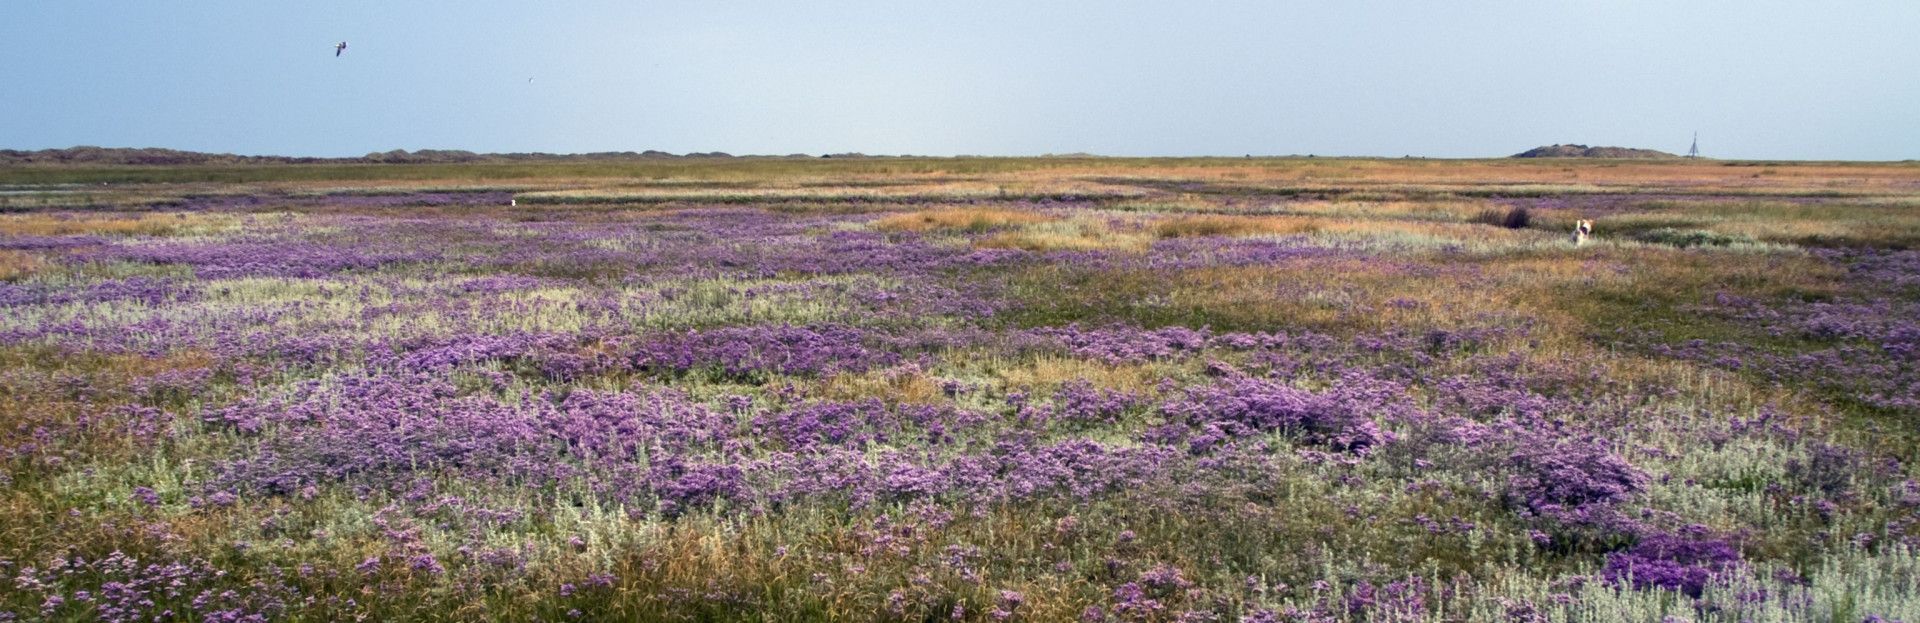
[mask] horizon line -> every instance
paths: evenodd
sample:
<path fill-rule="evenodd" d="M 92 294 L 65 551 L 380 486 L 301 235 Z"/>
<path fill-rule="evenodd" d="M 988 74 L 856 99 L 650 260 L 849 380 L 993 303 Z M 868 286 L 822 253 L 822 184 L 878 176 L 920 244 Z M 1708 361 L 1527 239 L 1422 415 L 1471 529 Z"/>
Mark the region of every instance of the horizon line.
<path fill-rule="evenodd" d="M 380 156 L 463 155 L 478 158 L 582 158 L 598 156 L 610 159 L 624 157 L 666 159 L 834 159 L 838 158 L 911 159 L 1033 159 L 1056 158 L 1143 159 L 1269 159 L 1458 160 L 1703 160 L 1719 162 L 1820 162 L 1904 163 L 1915 162 L 1920 158 L 1884 159 L 1737 158 L 1693 157 L 1670 153 L 1665 157 L 1633 157 L 1553 156 L 1521 157 L 1519 153 L 1485 156 L 1456 156 L 1292 153 L 1286 154 L 1188 154 L 1122 155 L 1076 151 L 1027 154 L 877 154 L 854 151 L 810 153 L 806 152 L 736 154 L 722 150 L 696 151 L 677 153 L 657 149 L 560 152 L 550 151 L 479 151 L 430 147 L 414 149 L 398 148 L 344 156 L 294 155 L 279 153 L 247 153 L 224 151 L 205 151 L 157 146 L 135 147 L 77 144 L 66 147 L 27 148 L 0 147 L 0 152 L 20 154 L 54 153 L 84 150 L 121 151 L 161 151 L 190 156 L 329 161 L 363 161 Z M 153 163 L 144 166 L 178 166 L 203 163 Z M 368 164 L 411 164 L 407 162 L 371 162 Z M 1582 146 L 1574 143 L 1555 143 L 1544 147 L 1567 145 Z M 280 164 L 322 164 L 317 162 Z M 126 167 L 143 165 L 123 163 Z"/>

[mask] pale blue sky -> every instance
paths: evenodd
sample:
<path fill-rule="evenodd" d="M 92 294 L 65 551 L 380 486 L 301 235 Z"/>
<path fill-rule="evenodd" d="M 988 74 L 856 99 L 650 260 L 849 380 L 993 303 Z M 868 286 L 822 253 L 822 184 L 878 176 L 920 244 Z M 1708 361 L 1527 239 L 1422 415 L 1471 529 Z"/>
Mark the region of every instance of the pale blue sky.
<path fill-rule="evenodd" d="M 649 149 L 769 154 L 838 152 L 1017 155 L 1076 152 L 1122 155 L 1292 154 L 1467 157 L 1507 155 L 1542 143 L 1571 142 L 1683 150 L 1697 129 L 1706 155 L 1731 158 L 1910 159 L 1920 151 L 1920 0 L 1616 0 L 1312 0 L 1293 2 L 970 1 L 762 2 L 257 1 L 9 0 L 0 3 L 0 147 L 33 149 L 88 144 L 260 154 L 343 156 L 397 148 L 569 152 Z M 330 46 L 344 38 L 351 47 L 337 59 Z"/>

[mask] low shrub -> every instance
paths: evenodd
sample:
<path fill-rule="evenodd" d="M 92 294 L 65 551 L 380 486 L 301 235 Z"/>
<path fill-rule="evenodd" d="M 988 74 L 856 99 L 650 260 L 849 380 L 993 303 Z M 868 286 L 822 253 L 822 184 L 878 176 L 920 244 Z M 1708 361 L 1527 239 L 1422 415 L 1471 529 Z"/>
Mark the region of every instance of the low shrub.
<path fill-rule="evenodd" d="M 1504 227 L 1510 229 L 1525 229 L 1531 224 L 1531 215 L 1526 207 L 1514 207 L 1504 212 L 1494 208 L 1487 208 L 1468 220 L 1473 223 Z"/>

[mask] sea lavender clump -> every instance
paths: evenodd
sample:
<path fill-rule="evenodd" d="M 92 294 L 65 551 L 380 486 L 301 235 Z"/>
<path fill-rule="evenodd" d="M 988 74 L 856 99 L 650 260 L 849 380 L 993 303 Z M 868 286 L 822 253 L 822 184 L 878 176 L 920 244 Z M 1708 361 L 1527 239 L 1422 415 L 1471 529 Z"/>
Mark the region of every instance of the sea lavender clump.
<path fill-rule="evenodd" d="M 1148 330 L 1127 327 L 1085 328 L 1069 326 L 1032 330 L 1031 335 L 1057 342 L 1070 354 L 1113 362 L 1141 361 L 1166 358 L 1198 352 L 1208 344 L 1210 331 L 1176 327 Z"/>
<path fill-rule="evenodd" d="M 644 371 L 686 372 L 697 370 L 712 370 L 731 377 L 750 378 L 769 374 L 792 375 L 816 375 L 838 371 L 859 371 L 900 361 L 899 355 L 870 345 L 874 338 L 865 331 L 840 326 L 800 327 L 777 327 L 726 328 L 653 336 L 635 345 L 629 359 L 634 368 Z"/>
<path fill-rule="evenodd" d="M 81 619 L 129 623 L 157 620 L 196 619 L 230 621 L 265 621 L 286 611 L 297 597 L 297 590 L 280 582 L 258 582 L 248 585 L 231 580 L 231 569 L 219 568 L 205 560 L 149 561 L 115 550 L 97 559 L 75 556 L 50 560 L 45 567 L 28 565 L 11 571 L 10 589 L 40 604 L 34 615 L 46 619 Z"/>
<path fill-rule="evenodd" d="M 1280 381 L 1247 377 L 1227 378 L 1217 385 L 1190 390 L 1186 396 L 1163 406 L 1164 410 L 1205 431 L 1193 444 L 1194 451 L 1203 451 L 1218 443 L 1267 432 L 1281 432 L 1295 436 L 1308 443 L 1364 455 L 1393 438 L 1372 418 L 1372 407 L 1381 406 L 1376 395 L 1348 386 L 1329 391 L 1316 391 L 1301 389 Z"/>
<path fill-rule="evenodd" d="M 1689 526 L 1678 533 L 1649 535 L 1626 550 L 1609 554 L 1601 574 L 1608 583 L 1640 589 L 1656 588 L 1677 591 L 1697 599 L 1709 585 L 1740 569 L 1742 558 L 1739 549 L 1729 542 L 1716 537 L 1703 526 Z"/>
<path fill-rule="evenodd" d="M 1057 417 L 1072 422 L 1114 424 L 1127 412 L 1143 401 L 1139 396 L 1120 390 L 1097 388 L 1087 382 L 1069 382 L 1060 388 L 1055 396 Z"/>
<path fill-rule="evenodd" d="M 1508 477 L 1505 496 L 1510 504 L 1535 511 L 1609 504 L 1623 500 L 1646 486 L 1648 476 L 1613 452 L 1601 439 L 1566 439 L 1534 434 L 1518 438 L 1508 460 L 1512 475 Z"/>
<path fill-rule="evenodd" d="M 394 264 L 426 261 L 438 258 L 436 253 L 399 248 L 372 250 L 359 247 L 265 241 L 257 243 L 233 243 L 214 245 L 166 243 L 137 246 L 120 246 L 89 256 L 98 261 L 122 261 L 155 264 L 174 264 L 192 267 L 197 277 L 204 279 L 263 276 L 314 278 L 352 270 L 371 270 Z"/>

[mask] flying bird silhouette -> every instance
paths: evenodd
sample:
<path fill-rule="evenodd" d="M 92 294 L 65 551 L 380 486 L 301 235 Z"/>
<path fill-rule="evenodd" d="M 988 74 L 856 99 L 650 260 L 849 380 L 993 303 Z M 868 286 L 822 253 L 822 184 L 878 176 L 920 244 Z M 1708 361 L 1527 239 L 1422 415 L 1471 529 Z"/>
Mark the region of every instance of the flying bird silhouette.
<path fill-rule="evenodd" d="M 336 57 L 339 57 L 344 51 L 348 47 L 348 43 L 346 41 L 342 41 L 335 46 L 336 53 Z"/>

